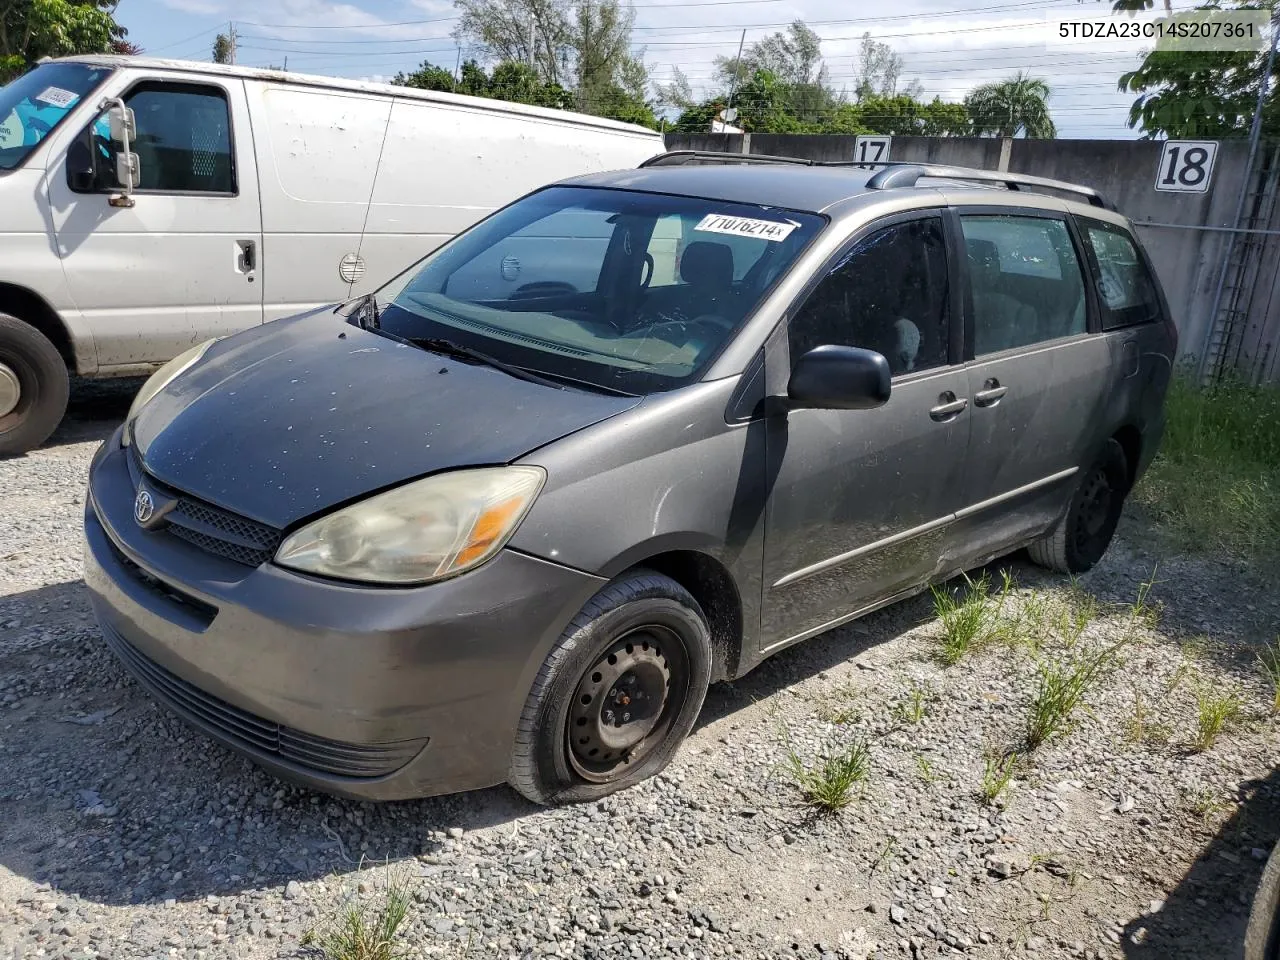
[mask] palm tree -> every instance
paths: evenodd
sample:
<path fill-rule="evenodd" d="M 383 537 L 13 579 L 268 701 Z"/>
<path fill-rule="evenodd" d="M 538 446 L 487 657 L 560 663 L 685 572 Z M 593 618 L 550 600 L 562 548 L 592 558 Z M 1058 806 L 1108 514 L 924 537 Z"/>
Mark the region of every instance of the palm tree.
<path fill-rule="evenodd" d="M 979 86 L 966 97 L 965 104 L 973 124 L 974 132 L 980 135 L 989 133 L 1004 137 L 1015 137 L 1020 131 L 1028 138 L 1052 138 L 1057 134 L 1047 103 L 1052 91 L 1045 80 L 1020 72 L 1008 79 Z"/>

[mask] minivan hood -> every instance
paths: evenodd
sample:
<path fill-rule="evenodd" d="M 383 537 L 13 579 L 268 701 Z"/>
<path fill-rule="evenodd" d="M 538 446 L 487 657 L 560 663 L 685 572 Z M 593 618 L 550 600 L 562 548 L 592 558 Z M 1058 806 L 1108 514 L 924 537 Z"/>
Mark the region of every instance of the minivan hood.
<path fill-rule="evenodd" d="M 518 379 L 498 370 L 443 357 L 354 327 L 326 310 L 272 323 L 214 345 L 200 362 L 160 392 L 138 413 L 132 438 L 147 470 L 161 483 L 278 528 L 387 487 L 444 469 L 511 462 L 536 448 L 635 406 L 641 399 L 557 388 Z"/>

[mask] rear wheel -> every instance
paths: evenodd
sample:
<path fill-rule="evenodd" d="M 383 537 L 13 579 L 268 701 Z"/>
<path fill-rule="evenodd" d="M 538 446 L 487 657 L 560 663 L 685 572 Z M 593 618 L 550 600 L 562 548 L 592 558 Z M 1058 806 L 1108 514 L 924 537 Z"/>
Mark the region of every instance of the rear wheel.
<path fill-rule="evenodd" d="M 664 768 L 695 723 L 709 684 L 712 657 L 709 632 L 703 613 L 694 598 L 675 581 L 657 573 L 637 572 L 604 587 L 575 617 L 545 661 L 529 693 L 519 725 L 509 780 L 512 786 L 535 803 L 552 804 L 590 801 L 639 782 Z"/>
<path fill-rule="evenodd" d="M 65 413 L 69 394 L 69 379 L 67 369 L 55 346 L 39 331 L 18 319 L 0 313 L 0 456 L 24 453 L 39 446 L 53 433 Z"/>
<path fill-rule="evenodd" d="M 1031 559 L 1040 565 L 1059 572 L 1082 573 L 1092 568 L 1104 555 L 1115 533 L 1129 487 L 1128 465 L 1123 449 L 1117 441 L 1110 439 L 1092 466 L 1081 475 L 1064 518 L 1050 534 L 1027 549 Z"/>

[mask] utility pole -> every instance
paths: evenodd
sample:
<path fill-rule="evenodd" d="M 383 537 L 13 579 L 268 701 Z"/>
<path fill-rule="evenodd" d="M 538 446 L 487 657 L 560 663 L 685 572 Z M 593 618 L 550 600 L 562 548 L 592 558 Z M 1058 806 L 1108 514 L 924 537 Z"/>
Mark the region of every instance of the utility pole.
<path fill-rule="evenodd" d="M 455 65 L 453 88 L 453 92 L 457 92 L 457 84 L 459 80 L 460 71 L 461 49 L 460 42 L 457 46 L 457 53 Z"/>
<path fill-rule="evenodd" d="M 732 108 L 734 101 L 741 71 L 741 59 L 745 38 L 746 29 L 744 29 L 741 36 L 737 56 L 735 59 L 735 64 L 733 80 L 727 106 Z"/>
<path fill-rule="evenodd" d="M 530 14 L 528 46 L 529 54 L 529 66 L 531 70 L 536 70 L 535 65 L 535 43 L 536 19 L 533 11 L 531 7 Z"/>
<path fill-rule="evenodd" d="M 234 26 L 234 22 L 229 21 L 228 39 L 230 48 L 230 64 L 236 64 L 237 40 L 237 34 Z"/>

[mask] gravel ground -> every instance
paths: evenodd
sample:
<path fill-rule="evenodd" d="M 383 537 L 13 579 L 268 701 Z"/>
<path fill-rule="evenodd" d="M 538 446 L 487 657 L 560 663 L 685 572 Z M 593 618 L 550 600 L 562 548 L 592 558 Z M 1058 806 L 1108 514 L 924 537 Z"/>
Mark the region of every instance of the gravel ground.
<path fill-rule="evenodd" d="M 926 596 L 905 602 L 776 656 L 745 679 L 712 689 L 698 729 L 663 776 L 599 804 L 556 811 L 532 807 L 507 788 L 386 806 L 345 802 L 284 785 L 190 731 L 153 704 L 120 670 L 97 637 L 80 577 L 79 523 L 86 469 L 93 450 L 124 413 L 136 383 L 79 386 L 72 416 L 46 449 L 0 465 L 0 957 L 248 957 L 307 956 L 306 931 L 327 926 L 347 902 L 376 908 L 394 882 L 412 898 L 401 941 L 413 957 L 887 957 L 927 955 L 1196 958 L 1228 957 L 1242 938 L 1252 888 L 1280 831 L 1280 731 L 1254 660 L 1256 645 L 1276 635 L 1280 612 L 1276 591 L 1229 564 L 1166 554 L 1141 518 L 1129 517 L 1104 564 L 1073 586 L 1012 558 L 1002 564 L 1017 580 L 998 617 L 1008 634 L 946 668 L 936 658 L 941 627 Z M 1012 782 L 996 804 L 981 799 L 984 772 L 1020 743 L 1039 664 L 1077 660 L 1121 642 L 1066 730 L 1017 764 Z M 805 806 L 786 769 L 789 749 L 807 765 L 862 741 L 870 752 L 869 774 L 843 812 L 824 816 Z M 1193 752 L 1198 695 L 1237 696 L 1240 714 L 1209 750 Z M 1152 572 L 1158 619 L 1132 607 Z"/>

